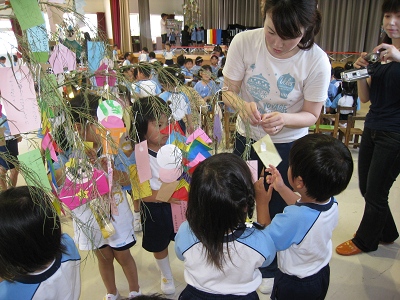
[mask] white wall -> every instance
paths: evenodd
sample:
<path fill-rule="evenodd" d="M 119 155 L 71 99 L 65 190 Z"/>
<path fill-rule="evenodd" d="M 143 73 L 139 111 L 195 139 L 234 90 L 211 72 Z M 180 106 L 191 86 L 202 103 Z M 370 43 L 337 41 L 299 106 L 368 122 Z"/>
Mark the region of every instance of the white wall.
<path fill-rule="evenodd" d="M 85 0 L 86 6 L 85 4 L 84 9 L 85 13 L 92 13 L 101 12 L 105 12 L 105 9 L 103 1 L 99 0 Z M 110 2 L 108 1 L 107 1 L 108 3 Z"/>

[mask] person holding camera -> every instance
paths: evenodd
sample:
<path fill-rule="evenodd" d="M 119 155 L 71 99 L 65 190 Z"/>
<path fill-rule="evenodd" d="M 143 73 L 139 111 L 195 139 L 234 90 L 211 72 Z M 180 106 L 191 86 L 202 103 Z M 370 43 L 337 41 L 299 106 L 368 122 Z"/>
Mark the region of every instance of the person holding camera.
<path fill-rule="evenodd" d="M 354 238 L 337 246 L 336 252 L 341 255 L 353 255 L 363 252 L 377 251 L 379 244 L 392 244 L 399 236 L 389 205 L 388 200 L 390 189 L 400 172 L 400 87 L 399 83 L 400 73 L 400 0 L 385 0 L 382 5 L 383 19 L 383 28 L 386 33 L 382 43 L 373 49 L 374 53 L 379 53 L 380 62 L 374 64 L 374 71 L 369 78 L 357 80 L 358 92 L 361 102 L 371 102 L 370 109 L 367 114 L 360 146 L 358 162 L 359 184 L 361 193 L 365 200 L 365 210 L 360 224 Z M 370 63 L 365 59 L 367 53 L 363 52 L 353 65 L 355 69 L 366 68 Z"/>

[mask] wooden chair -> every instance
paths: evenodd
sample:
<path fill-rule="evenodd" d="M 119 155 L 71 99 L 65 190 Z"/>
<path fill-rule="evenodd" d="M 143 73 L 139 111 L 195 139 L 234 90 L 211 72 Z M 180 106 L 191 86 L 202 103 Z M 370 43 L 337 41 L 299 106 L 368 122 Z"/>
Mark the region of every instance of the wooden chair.
<path fill-rule="evenodd" d="M 228 111 L 227 110 L 225 106 L 225 110 L 223 114 L 223 118 L 225 141 L 225 149 L 229 149 L 233 143 L 234 134 L 236 130 L 236 125 L 237 113 L 232 113 Z"/>
<path fill-rule="evenodd" d="M 355 122 L 358 121 L 365 121 L 365 116 L 353 116 L 349 115 L 348 117 L 347 124 L 345 128 L 339 128 L 339 140 L 343 141 L 343 137 L 345 138 L 344 143 L 348 148 L 350 144 L 355 148 L 359 147 L 360 144 L 359 139 L 363 133 L 363 129 L 355 127 Z M 353 138 L 354 135 L 354 140 Z"/>
<path fill-rule="evenodd" d="M 339 115 L 338 113 L 334 114 L 327 114 L 322 111 L 315 125 L 315 128 L 314 133 L 319 133 L 330 132 L 333 137 L 337 139 L 339 128 Z M 329 124 L 324 124 L 324 123 L 326 119 Z"/>
<path fill-rule="evenodd" d="M 349 106 L 340 106 L 340 104 L 337 108 L 337 112 L 339 115 L 339 119 L 340 119 L 341 113 L 342 115 L 344 111 L 347 114 L 352 114 L 350 115 L 356 116 L 357 112 L 357 108 L 356 106 L 352 107 L 354 106 L 347 107 Z M 339 127 L 343 124 L 347 124 L 347 120 L 340 120 L 339 121 Z"/>

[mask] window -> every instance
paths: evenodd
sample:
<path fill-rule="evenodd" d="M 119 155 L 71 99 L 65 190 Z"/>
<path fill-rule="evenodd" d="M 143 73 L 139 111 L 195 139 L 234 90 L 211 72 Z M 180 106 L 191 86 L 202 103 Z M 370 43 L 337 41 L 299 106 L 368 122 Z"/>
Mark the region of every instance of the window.
<path fill-rule="evenodd" d="M 131 36 L 139 36 L 140 34 L 140 29 L 139 14 L 137 13 L 131 13 L 130 16 L 130 28 Z"/>
<path fill-rule="evenodd" d="M 13 32 L 12 29 L 10 20 L 9 20 L 4 19 L 0 20 L 0 56 L 4 56 L 8 58 L 7 59 L 6 65 L 9 66 L 10 64 L 7 53 L 12 57 L 13 54 L 16 54 L 17 50 L 17 41 Z"/>
<path fill-rule="evenodd" d="M 155 15 L 154 14 L 150 14 L 150 18 L 151 36 L 154 43 L 156 41 L 156 37 L 160 37 L 161 35 L 161 29 L 160 24 L 161 18 L 159 14 Z M 183 15 L 175 15 L 175 20 L 182 21 L 183 21 L 184 18 Z"/>

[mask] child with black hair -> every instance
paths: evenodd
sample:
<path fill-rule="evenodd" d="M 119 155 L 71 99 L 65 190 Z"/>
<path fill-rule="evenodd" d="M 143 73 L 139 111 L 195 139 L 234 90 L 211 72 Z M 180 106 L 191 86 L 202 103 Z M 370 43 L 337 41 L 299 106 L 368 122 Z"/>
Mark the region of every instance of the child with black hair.
<path fill-rule="evenodd" d="M 356 111 L 360 109 L 360 101 L 358 97 L 357 82 L 343 82 L 341 86 L 342 86 L 342 90 L 340 94 L 338 94 L 332 102 L 331 108 L 335 110 L 340 106 L 345 107 L 356 107 Z M 340 110 L 339 120 L 347 120 L 349 115 L 352 115 L 353 110 Z M 339 123 L 340 126 L 345 126 L 346 124 Z"/>
<path fill-rule="evenodd" d="M 337 203 L 333 196 L 342 192 L 347 186 L 351 178 L 353 170 L 353 160 L 349 149 L 340 141 L 328 135 L 320 134 L 311 134 L 303 137 L 294 142 L 289 155 L 288 180 L 294 191 L 284 184 L 282 177 L 278 170 L 271 165 L 266 170 L 272 174 L 266 177 L 267 184 L 271 184 L 267 192 L 264 187 L 264 177 L 256 182 L 256 195 L 257 217 L 258 222 L 267 226 L 267 231 L 274 243 L 278 252 L 278 260 L 279 268 L 275 278 L 271 299 L 324 299 L 328 290 L 330 274 L 329 262 L 332 255 L 332 233 L 338 222 L 338 210 Z M 288 205 L 283 212 L 275 215 L 271 223 L 268 206 L 272 189 L 276 190 L 282 197 Z"/>
<path fill-rule="evenodd" d="M 194 127 L 192 121 L 191 107 L 190 102 L 186 94 L 180 91 L 179 87 L 185 83 L 185 79 L 182 73 L 179 72 L 179 69 L 175 69 L 170 67 L 166 67 L 160 75 L 159 78 L 160 82 L 164 88 L 164 92 L 159 95 L 169 106 L 172 112 L 175 121 L 178 121 L 183 132 L 186 133 L 186 128 L 189 135 L 194 131 Z M 183 119 L 185 118 L 188 125 L 187 128 Z"/>
<path fill-rule="evenodd" d="M 116 300 L 121 297 L 117 289 L 115 280 L 114 259 L 121 265 L 128 282 L 130 292 L 129 299 L 141 295 L 136 264 L 130 252 L 130 248 L 136 244 L 133 225 L 134 218 L 127 199 L 126 193 L 122 191 L 122 186 L 127 186 L 131 184 L 128 174 L 128 166 L 123 161 L 121 154 L 116 154 L 114 158 L 112 189 L 109 193 L 114 202 L 118 212 L 112 211 L 108 201 L 104 212 L 108 214 L 105 218 L 111 224 L 115 232 L 107 237 L 98 222 L 91 206 L 91 201 L 100 201 L 100 199 L 94 199 L 70 211 L 73 217 L 74 238 L 80 250 L 93 250 L 98 260 L 99 271 L 107 291 L 105 300 Z M 70 179 L 76 186 L 83 181 L 82 177 L 87 177 L 89 181 L 94 175 L 94 168 L 101 170 L 107 170 L 107 161 L 99 157 L 102 152 L 101 137 L 96 130 L 97 109 L 99 104 L 100 97 L 90 92 L 81 89 L 81 92 L 69 101 L 73 123 L 74 132 L 71 134 L 79 136 L 79 140 L 87 144 L 91 143 L 93 147 L 86 146 L 79 149 L 70 144 L 74 137 L 68 136 L 71 130 L 58 127 L 65 132 L 54 136 L 57 142 L 63 151 L 58 157 L 58 161 L 53 164 L 58 185 L 61 187 L 64 183 L 68 174 L 83 174 Z M 75 164 L 67 167 L 67 163 L 72 157 Z M 56 139 L 63 139 L 63 144 Z"/>
<path fill-rule="evenodd" d="M 176 237 L 175 250 L 178 258 L 184 261 L 185 267 L 184 275 L 187 285 L 178 299 L 183 300 L 212 299 L 259 299 L 256 291 L 262 280 L 262 276 L 259 267 L 269 265 L 275 257 L 276 252 L 274 244 L 266 229 L 255 223 L 251 225 L 245 223 L 247 218 L 252 218 L 255 202 L 255 192 L 250 171 L 245 161 L 238 156 L 231 153 L 222 153 L 210 157 L 199 164 L 195 170 L 190 185 L 188 206 L 186 214 L 188 220 L 180 226 Z"/>
<path fill-rule="evenodd" d="M 210 64 L 212 71 L 213 75 L 216 76 L 217 76 L 217 73 L 220 68 L 220 66 L 218 64 L 218 56 L 216 55 L 212 55 L 210 59 Z"/>
<path fill-rule="evenodd" d="M 138 82 L 134 83 L 134 92 L 138 98 L 151 96 L 152 95 L 157 95 L 161 93 L 161 89 L 159 87 L 156 82 L 151 79 L 152 73 L 151 73 L 153 68 L 151 64 L 147 63 L 139 63 L 139 64 L 136 69 L 138 73 L 137 78 Z"/>
<path fill-rule="evenodd" d="M 149 51 L 147 47 L 143 47 L 141 52 L 140 53 L 138 57 L 138 62 L 149 62 L 150 58 L 149 57 Z"/>
<path fill-rule="evenodd" d="M 181 67 L 181 71 L 184 76 L 184 78 L 189 79 L 193 79 L 193 72 L 192 74 L 191 70 L 193 66 L 193 59 L 189 58 L 185 58 L 183 66 Z"/>
<path fill-rule="evenodd" d="M 132 113 L 134 120 L 131 129 L 137 131 L 132 136 L 138 135 L 140 141 L 147 141 L 149 159 L 152 176 L 150 180 L 150 185 L 153 195 L 142 198 L 142 207 L 143 233 L 142 247 L 147 251 L 152 252 L 156 260 L 157 265 L 161 273 L 161 291 L 165 294 L 169 295 L 175 293 L 175 286 L 168 255 L 168 246 L 170 242 L 174 240 L 175 236 L 172 218 L 171 203 L 181 203 L 175 199 L 170 198 L 168 202 L 162 202 L 157 199 L 157 194 L 162 184 L 159 178 L 159 173 L 160 167 L 157 161 L 157 152 L 167 143 L 168 135 L 159 132 L 168 125 L 168 120 L 170 113 L 169 107 L 160 97 L 149 97 L 141 98 L 135 102 L 132 107 Z"/>
<path fill-rule="evenodd" d="M 153 51 L 149 53 L 149 62 L 151 63 L 153 63 L 159 60 L 156 59 L 156 56 L 155 51 L 154 53 Z"/>
<path fill-rule="evenodd" d="M 199 74 L 201 78 L 201 81 L 197 82 L 194 88 L 206 102 L 209 102 L 218 90 L 218 88 L 216 84 L 212 78 L 212 70 L 210 65 L 205 65 L 200 69 Z"/>
<path fill-rule="evenodd" d="M 203 64 L 203 62 L 204 62 L 202 57 L 201 56 L 197 56 L 199 57 L 196 57 L 195 61 L 195 65 L 192 67 L 191 71 L 194 76 L 198 77 L 199 70 L 200 70 Z"/>
<path fill-rule="evenodd" d="M 124 60 L 122 64 L 122 66 L 125 66 L 123 67 L 131 65 L 131 61 L 132 57 L 130 52 L 126 52 L 124 55 Z"/>
<path fill-rule="evenodd" d="M 165 48 L 163 52 L 163 55 L 165 59 L 165 64 L 168 66 L 172 65 L 174 63 L 173 61 L 174 53 L 175 52 L 171 51 L 171 47 L 170 43 L 166 43 L 165 46 Z"/>
<path fill-rule="evenodd" d="M 50 198 L 42 189 L 32 186 L 20 186 L 0 192 L 0 299 L 26 300 L 27 299 L 78 300 L 80 295 L 80 256 L 73 240 L 66 234 L 62 233 L 60 220 Z"/>

